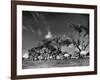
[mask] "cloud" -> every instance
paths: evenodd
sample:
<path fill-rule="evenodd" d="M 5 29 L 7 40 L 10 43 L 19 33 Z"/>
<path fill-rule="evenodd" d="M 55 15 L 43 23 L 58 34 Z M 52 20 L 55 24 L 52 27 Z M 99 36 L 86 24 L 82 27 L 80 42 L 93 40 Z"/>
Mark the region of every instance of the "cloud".
<path fill-rule="evenodd" d="M 35 32 L 32 28 L 31 31 L 32 32 L 34 33 Z"/>
<path fill-rule="evenodd" d="M 47 28 L 48 32 L 50 30 L 50 26 L 48 24 Z"/>
<path fill-rule="evenodd" d="M 38 20 L 35 14 L 31 12 L 32 16 L 37 23 L 38 21 Z"/>
<path fill-rule="evenodd" d="M 22 28 L 22 29 L 27 31 L 29 29 L 27 27 L 23 25 Z"/>
<path fill-rule="evenodd" d="M 42 33 L 40 29 L 39 28 L 38 33 L 41 37 Z"/>
<path fill-rule="evenodd" d="M 35 33 L 35 31 L 28 23 L 27 25 L 29 29 L 32 33 Z"/>
<path fill-rule="evenodd" d="M 35 30 L 33 28 L 29 27 L 32 33 L 35 33 Z"/>
<path fill-rule="evenodd" d="M 53 37 L 50 31 L 49 30 L 45 37 L 47 39 L 52 38 Z"/>
<path fill-rule="evenodd" d="M 39 19 L 40 16 L 38 12 L 35 12 L 36 15 Z"/>

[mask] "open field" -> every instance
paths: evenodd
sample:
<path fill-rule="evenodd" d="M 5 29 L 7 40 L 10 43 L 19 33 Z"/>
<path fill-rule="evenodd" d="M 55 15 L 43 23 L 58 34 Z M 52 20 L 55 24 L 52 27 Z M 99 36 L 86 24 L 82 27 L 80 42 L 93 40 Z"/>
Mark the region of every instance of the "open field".
<path fill-rule="evenodd" d="M 22 68 L 25 69 L 30 69 L 34 68 L 32 69 L 37 68 L 46 68 L 59 67 L 69 67 L 82 66 L 89 66 L 89 58 L 82 58 L 78 59 L 71 59 L 57 60 L 48 60 L 38 61 L 34 61 L 24 60 L 22 63 Z"/>

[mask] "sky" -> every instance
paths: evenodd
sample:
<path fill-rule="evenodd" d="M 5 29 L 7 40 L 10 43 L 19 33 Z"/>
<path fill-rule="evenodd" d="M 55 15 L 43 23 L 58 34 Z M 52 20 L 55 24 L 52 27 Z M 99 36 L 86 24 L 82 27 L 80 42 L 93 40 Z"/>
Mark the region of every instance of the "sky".
<path fill-rule="evenodd" d="M 89 27 L 89 16 L 88 14 L 84 14 L 68 13 L 48 12 L 44 12 L 28 11 L 22 11 L 22 49 L 23 53 L 27 52 L 27 50 L 32 48 L 40 41 L 46 38 L 47 38 L 60 35 L 64 35 L 68 37 L 71 35 L 72 35 L 76 38 L 78 33 L 76 32 L 72 32 L 72 28 L 69 27 L 70 23 L 79 24 L 86 26 L 84 27 Z"/>

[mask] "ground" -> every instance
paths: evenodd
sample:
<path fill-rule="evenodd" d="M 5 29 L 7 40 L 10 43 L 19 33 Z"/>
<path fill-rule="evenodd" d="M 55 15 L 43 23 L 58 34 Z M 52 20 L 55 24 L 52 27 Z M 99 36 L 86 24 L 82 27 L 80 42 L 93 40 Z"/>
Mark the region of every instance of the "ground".
<path fill-rule="evenodd" d="M 71 59 L 57 60 L 52 60 L 38 61 L 33 61 L 27 60 L 23 60 L 22 64 L 22 68 L 25 69 L 30 69 L 34 68 L 32 69 L 37 68 L 47 68 L 60 67 L 69 67 L 82 66 L 89 66 L 89 58 L 81 58 L 79 59 Z"/>

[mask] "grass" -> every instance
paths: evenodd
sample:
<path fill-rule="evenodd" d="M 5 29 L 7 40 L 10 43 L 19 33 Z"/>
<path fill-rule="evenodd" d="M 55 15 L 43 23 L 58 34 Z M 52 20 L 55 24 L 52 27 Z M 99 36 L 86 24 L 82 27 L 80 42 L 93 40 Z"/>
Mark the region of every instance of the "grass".
<path fill-rule="evenodd" d="M 69 67 L 82 66 L 89 66 L 89 58 L 81 58 L 79 59 L 71 59 L 57 60 L 48 60 L 36 61 L 24 60 L 22 63 L 22 68 L 25 69 L 31 69 L 34 68 L 32 69 L 37 68 L 46 68 L 59 67 Z"/>

